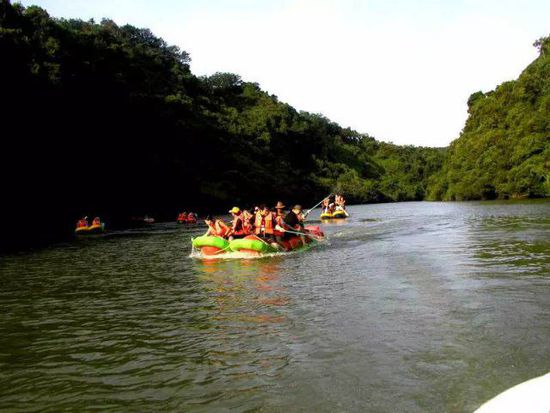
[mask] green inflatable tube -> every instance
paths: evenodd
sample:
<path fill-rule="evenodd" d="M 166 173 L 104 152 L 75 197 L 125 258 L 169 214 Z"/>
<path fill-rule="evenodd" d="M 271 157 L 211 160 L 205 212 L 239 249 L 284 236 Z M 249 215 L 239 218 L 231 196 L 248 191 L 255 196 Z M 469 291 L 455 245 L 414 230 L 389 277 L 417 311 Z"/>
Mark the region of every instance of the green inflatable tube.
<path fill-rule="evenodd" d="M 232 240 L 229 244 L 231 250 L 234 251 L 247 250 L 251 250 L 256 251 L 262 253 L 267 253 L 276 252 L 277 250 L 270 245 L 258 239 L 249 239 L 243 238 L 245 239 L 236 239 Z"/>
<path fill-rule="evenodd" d="M 200 236 L 193 239 L 192 243 L 193 247 L 197 248 L 206 247 L 215 247 L 221 249 L 227 249 L 230 243 L 225 239 L 220 237 L 214 236 Z"/>

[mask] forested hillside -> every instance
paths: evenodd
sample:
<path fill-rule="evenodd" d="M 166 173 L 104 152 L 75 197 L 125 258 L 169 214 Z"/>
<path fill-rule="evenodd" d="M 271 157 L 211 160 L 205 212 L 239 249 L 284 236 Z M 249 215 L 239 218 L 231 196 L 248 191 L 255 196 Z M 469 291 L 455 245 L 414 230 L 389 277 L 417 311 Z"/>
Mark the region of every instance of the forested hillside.
<path fill-rule="evenodd" d="M 424 199 L 428 177 L 441 167 L 443 149 L 403 147 L 378 142 L 373 138 L 342 127 L 321 115 L 301 112 L 234 74 L 218 73 L 209 77 L 199 77 L 190 72 L 190 56 L 147 31 L 128 25 L 120 27 L 108 19 L 101 22 L 55 19 L 39 7 L 25 7 L 0 0 L 0 88 L 3 100 L 2 133 L 5 148 L 2 152 L 1 174 L 4 178 L 3 199 L 9 221 L 3 227 L 0 248 L 54 238 L 62 234 L 71 234 L 75 219 L 85 215 L 99 215 L 113 225 L 130 216 L 149 213 L 161 219 L 173 219 L 179 210 L 222 211 L 234 204 L 249 205 L 253 202 L 297 201 L 309 206 L 330 191 L 343 191 L 351 202 L 374 202 Z"/>
<path fill-rule="evenodd" d="M 541 55 L 514 81 L 504 83 L 494 91 L 473 93 L 468 102 L 469 117 L 460 137 L 447 148 L 422 148 L 381 143 L 372 137 L 338 125 L 323 116 L 296 110 L 256 84 L 242 80 L 237 74 L 217 73 L 209 77 L 195 76 L 190 69 L 190 56 L 146 30 L 105 20 L 99 22 L 51 18 L 45 10 L 0 0 L 0 89 L 2 93 L 2 135 L 4 146 L 0 171 L 4 178 L 2 210 L 9 219 L 3 226 L 0 249 L 70 235 L 75 220 L 84 215 L 99 215 L 112 225 L 123 224 L 129 216 L 149 214 L 161 219 L 173 219 L 178 211 L 191 208 L 200 212 L 223 211 L 233 205 L 249 206 L 253 203 L 300 202 L 310 206 L 329 192 L 343 192 L 351 203 L 419 200 L 461 200 L 550 196 L 550 40 L 544 37 L 535 43 Z"/>
<path fill-rule="evenodd" d="M 451 144 L 442 170 L 431 179 L 429 190 L 429 199 L 458 200 L 537 197 L 550 196 L 550 38 L 543 38 L 534 43 L 540 52 L 540 56 L 526 68 L 517 80 L 503 83 L 493 91 L 487 93 L 477 92 L 471 95 L 468 101 L 469 117 L 460 137 Z"/>

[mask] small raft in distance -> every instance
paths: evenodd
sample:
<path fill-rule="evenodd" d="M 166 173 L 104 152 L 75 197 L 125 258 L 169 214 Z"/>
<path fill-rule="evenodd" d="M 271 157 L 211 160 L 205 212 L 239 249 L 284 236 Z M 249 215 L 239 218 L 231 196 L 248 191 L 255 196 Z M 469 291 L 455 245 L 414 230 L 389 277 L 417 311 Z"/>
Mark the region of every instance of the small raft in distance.
<path fill-rule="evenodd" d="M 328 219 L 343 219 L 349 217 L 349 215 L 346 211 L 342 210 L 338 210 L 331 213 L 332 212 L 322 212 L 320 216 L 321 220 Z"/>
<path fill-rule="evenodd" d="M 196 213 L 192 212 L 186 213 L 188 212 L 182 212 L 180 213 L 179 213 L 176 219 L 176 223 L 179 224 L 193 224 L 197 222 L 197 218 L 198 216 Z"/>
<path fill-rule="evenodd" d="M 304 244 L 300 236 L 295 236 L 283 241 L 279 244 L 280 248 L 276 248 L 270 244 L 255 235 L 248 235 L 241 239 L 236 239 L 229 241 L 221 237 L 213 236 L 200 236 L 192 240 L 193 249 L 200 251 L 199 258 L 251 258 L 260 257 L 269 254 L 273 254 L 301 250 L 312 246 L 324 239 L 324 233 L 316 226 L 310 226 L 305 228 L 307 232 L 305 236 L 306 243 Z"/>
<path fill-rule="evenodd" d="M 79 227 L 75 229 L 75 234 L 78 235 L 90 235 L 104 233 L 105 231 L 105 225 L 106 224 L 102 223 L 101 224 L 91 225 L 92 226 Z"/>
<path fill-rule="evenodd" d="M 177 218 L 176 220 L 177 224 L 192 224 L 197 223 L 197 219 L 196 216 L 189 217 L 187 216 L 183 216 L 180 214 Z"/>

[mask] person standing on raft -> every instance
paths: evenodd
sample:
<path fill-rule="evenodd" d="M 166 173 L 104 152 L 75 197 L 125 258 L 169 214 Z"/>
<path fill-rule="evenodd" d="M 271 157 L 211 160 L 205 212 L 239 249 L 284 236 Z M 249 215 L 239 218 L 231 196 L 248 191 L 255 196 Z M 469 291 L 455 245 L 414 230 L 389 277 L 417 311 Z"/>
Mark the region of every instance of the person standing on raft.
<path fill-rule="evenodd" d="M 231 213 L 233 218 L 232 225 L 227 234 L 228 240 L 230 241 L 234 239 L 244 238 L 247 234 L 246 233 L 244 224 L 243 215 L 238 207 L 234 207 L 228 212 Z"/>

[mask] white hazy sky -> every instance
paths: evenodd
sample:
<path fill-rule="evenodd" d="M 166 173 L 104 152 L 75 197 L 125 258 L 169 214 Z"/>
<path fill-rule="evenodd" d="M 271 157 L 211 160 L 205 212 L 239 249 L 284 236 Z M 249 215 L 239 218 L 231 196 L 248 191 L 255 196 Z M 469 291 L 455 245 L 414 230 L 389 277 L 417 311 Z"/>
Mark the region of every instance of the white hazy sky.
<path fill-rule="evenodd" d="M 478 90 L 488 91 L 505 81 L 515 79 L 538 54 L 532 43 L 540 37 L 550 35 L 550 0 L 210 0 L 23 0 L 23 5 L 37 4 L 56 17 L 93 19 L 110 18 L 119 24 L 129 23 L 141 27 L 148 27 L 158 36 L 190 53 L 193 72 L 198 75 L 211 74 L 218 71 L 238 73 L 246 81 L 258 82 L 262 88 L 298 109 L 322 114 L 342 125 L 393 143 L 429 146 L 445 146 L 459 135 L 467 116 L 466 102 L 470 94 Z"/>

